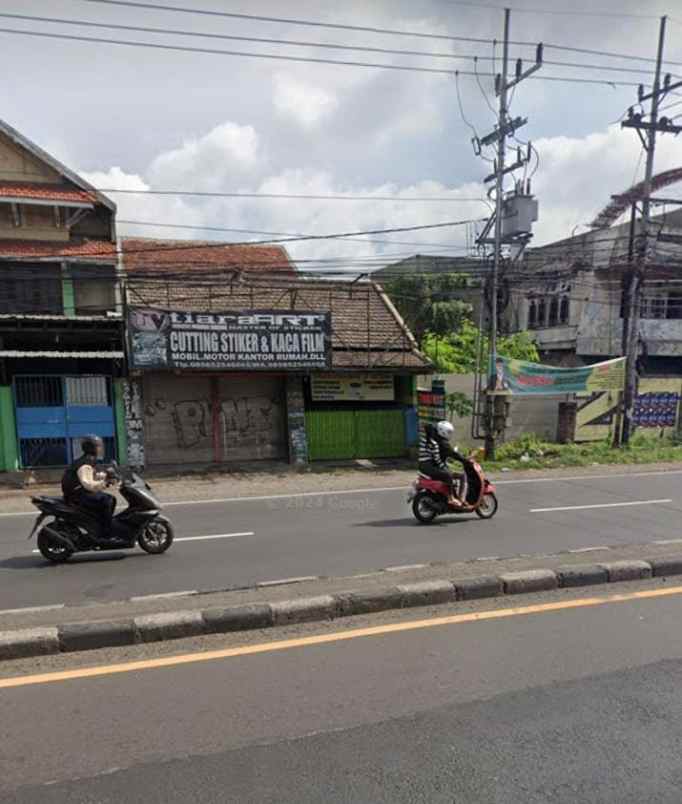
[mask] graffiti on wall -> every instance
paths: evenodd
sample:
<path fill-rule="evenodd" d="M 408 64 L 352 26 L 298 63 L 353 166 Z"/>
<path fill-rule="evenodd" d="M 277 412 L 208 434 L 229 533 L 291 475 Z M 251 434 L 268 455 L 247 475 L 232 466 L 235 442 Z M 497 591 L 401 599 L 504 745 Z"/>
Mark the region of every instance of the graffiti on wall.
<path fill-rule="evenodd" d="M 142 394 L 141 385 L 138 380 L 130 379 L 123 384 L 123 399 L 125 419 L 127 434 L 127 460 L 129 465 L 138 468 L 143 468 L 145 463 L 144 442 L 144 428 L 142 404 Z"/>
<path fill-rule="evenodd" d="M 281 429 L 282 413 L 281 406 L 277 400 L 264 396 L 234 398 L 222 401 L 220 413 L 223 442 L 228 451 L 231 446 L 264 446 L 271 442 Z"/>
<path fill-rule="evenodd" d="M 230 449 L 266 446 L 275 441 L 281 428 L 282 410 L 279 400 L 261 396 L 224 399 L 220 402 L 219 415 L 219 429 L 223 445 L 228 453 Z M 157 416 L 170 415 L 177 447 L 183 449 L 201 447 L 210 448 L 212 444 L 212 402 L 206 398 L 188 399 L 170 403 L 165 398 L 156 398 L 145 408 L 145 414 L 149 420 Z"/>

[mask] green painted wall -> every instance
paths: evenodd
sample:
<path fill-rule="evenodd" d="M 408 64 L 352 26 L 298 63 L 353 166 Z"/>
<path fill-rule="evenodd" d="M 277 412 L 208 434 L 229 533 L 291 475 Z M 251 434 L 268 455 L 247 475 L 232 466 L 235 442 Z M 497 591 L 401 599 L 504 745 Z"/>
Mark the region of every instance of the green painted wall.
<path fill-rule="evenodd" d="M 124 386 L 125 380 L 118 379 L 113 381 L 114 401 L 114 408 L 116 431 L 116 449 L 119 463 L 126 466 L 128 462 L 127 445 L 127 433 L 125 417 L 124 399 Z"/>
<path fill-rule="evenodd" d="M 13 398 L 11 386 L 0 386 L 0 471 L 16 471 L 19 466 Z"/>
<path fill-rule="evenodd" d="M 65 316 L 74 317 L 75 315 L 75 301 L 74 284 L 72 279 L 65 275 L 62 277 L 62 291 L 63 311 Z"/>

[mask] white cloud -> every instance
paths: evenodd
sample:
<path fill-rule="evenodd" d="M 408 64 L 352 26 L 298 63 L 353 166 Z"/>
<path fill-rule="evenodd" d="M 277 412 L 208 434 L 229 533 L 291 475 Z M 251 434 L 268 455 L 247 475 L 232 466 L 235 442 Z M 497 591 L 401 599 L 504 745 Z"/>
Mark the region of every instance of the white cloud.
<path fill-rule="evenodd" d="M 331 116 L 338 106 L 338 100 L 335 94 L 295 77 L 289 73 L 278 72 L 273 75 L 273 103 L 277 112 L 282 116 L 292 119 L 304 128 L 316 126 L 322 119 Z"/>
<path fill-rule="evenodd" d="M 485 204 L 463 200 L 484 197 L 484 186 L 474 182 L 449 187 L 443 181 L 423 180 L 400 186 L 394 182 L 354 182 L 330 169 L 287 168 L 265 175 L 265 164 L 258 156 L 258 135 L 248 127 L 235 128 L 251 131 L 236 151 L 252 156 L 241 161 L 240 183 L 248 192 L 318 196 L 334 195 L 363 196 L 368 200 L 325 200 L 209 198 L 124 194 L 112 196 L 119 206 L 119 219 L 184 224 L 193 229 L 120 225 L 124 233 L 183 238 L 250 239 L 246 234 L 203 231 L 200 226 L 320 235 L 341 232 L 388 229 L 486 217 L 490 211 Z M 540 221 L 535 225 L 535 245 L 570 236 L 574 226 L 588 222 L 609 202 L 611 194 L 627 189 L 632 184 L 639 153 L 639 141 L 629 132 L 614 126 L 581 138 L 557 137 L 536 140 L 541 159 L 532 187 L 540 203 Z M 468 231 L 466 226 L 373 236 L 366 242 L 333 239 L 289 244 L 287 248 L 302 267 L 311 265 L 306 260 L 324 260 L 319 266 L 366 269 L 416 253 L 462 253 Z M 217 131 L 234 131 L 234 124 L 226 123 L 197 139 L 194 146 L 158 154 L 149 170 L 140 175 L 114 167 L 104 172 L 83 174 L 94 186 L 139 189 L 180 186 L 205 187 L 211 179 L 211 144 Z M 673 138 L 660 138 L 656 164 L 656 172 L 682 164 L 682 148 Z M 218 190 L 236 187 L 233 178 L 224 176 L 214 185 Z M 432 202 L 401 201 L 415 196 L 445 199 Z M 192 179 L 178 180 L 178 169 Z"/>
<path fill-rule="evenodd" d="M 234 186 L 235 181 L 251 174 L 264 163 L 258 136 L 254 128 L 250 125 L 244 126 L 228 121 L 217 126 L 204 135 L 184 142 L 180 147 L 162 153 L 154 159 L 146 172 L 147 177 L 152 185 L 171 187 L 190 187 L 202 190 L 216 190 L 229 185 Z"/>

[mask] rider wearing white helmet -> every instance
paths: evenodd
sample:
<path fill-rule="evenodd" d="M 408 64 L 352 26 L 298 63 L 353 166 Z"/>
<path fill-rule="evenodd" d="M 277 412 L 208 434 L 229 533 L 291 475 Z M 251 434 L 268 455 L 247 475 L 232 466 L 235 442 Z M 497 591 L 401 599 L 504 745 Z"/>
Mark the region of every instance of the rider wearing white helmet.
<path fill-rule="evenodd" d="M 447 483 L 450 489 L 450 501 L 456 503 L 457 499 L 454 492 L 454 480 L 452 472 L 448 469 L 447 460 L 452 458 L 464 464 L 465 458 L 461 455 L 451 446 L 450 441 L 454 433 L 453 425 L 448 420 L 441 420 L 435 425 L 427 423 L 420 438 L 419 451 L 419 471 L 431 478 L 442 481 Z"/>

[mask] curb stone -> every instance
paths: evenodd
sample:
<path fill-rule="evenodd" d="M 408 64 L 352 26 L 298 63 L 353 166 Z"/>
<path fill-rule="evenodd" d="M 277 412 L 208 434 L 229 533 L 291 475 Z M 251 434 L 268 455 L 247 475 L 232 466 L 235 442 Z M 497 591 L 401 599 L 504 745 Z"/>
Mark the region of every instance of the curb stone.
<path fill-rule="evenodd" d="M 546 569 L 537 569 L 518 572 L 506 573 L 500 576 L 504 589 L 505 594 L 522 594 L 531 592 L 546 591 L 554 590 L 558 588 L 558 578 L 554 571 Z"/>
<path fill-rule="evenodd" d="M 201 611 L 179 611 L 139 616 L 133 619 L 137 637 L 137 641 L 145 643 L 196 636 L 205 633 L 205 626 Z"/>
<path fill-rule="evenodd" d="M 0 660 L 16 659 L 57 653 L 61 650 L 56 626 L 48 628 L 37 628 L 0 632 Z"/>
<path fill-rule="evenodd" d="M 599 565 L 603 567 L 607 570 L 609 578 L 609 582 L 614 582 L 647 579 L 652 577 L 652 569 L 651 564 L 645 561 L 637 560 L 623 560 L 625 561 L 606 562 Z"/>
<path fill-rule="evenodd" d="M 594 564 L 578 564 L 572 565 L 561 566 L 557 568 L 556 573 L 560 586 L 566 588 L 600 584 L 607 583 L 609 579 L 609 573 L 605 566 Z M 680 572 L 682 572 L 682 559 L 680 562 Z"/>
<path fill-rule="evenodd" d="M 435 580 L 436 581 L 428 581 L 409 583 L 400 585 L 396 588 L 402 596 L 402 603 L 403 607 L 414 607 L 447 603 L 456 601 L 457 597 L 456 588 L 452 582 Z"/>
<path fill-rule="evenodd" d="M 208 633 L 219 633 L 248 630 L 256 630 L 274 626 L 272 607 L 266 604 L 253 604 L 251 605 L 240 605 L 223 608 L 211 608 L 203 611 L 203 619 Z"/>
<path fill-rule="evenodd" d="M 502 594 L 504 590 L 502 580 L 496 576 L 482 576 L 480 577 L 468 578 L 460 580 L 454 580 L 453 583 L 456 589 L 457 600 L 471 600 L 495 597 Z"/>
<path fill-rule="evenodd" d="M 682 558 L 665 558 L 652 559 L 649 563 L 652 569 L 654 578 L 655 577 L 678 575 L 682 574 Z"/>
<path fill-rule="evenodd" d="M 57 627 L 60 649 L 63 652 L 82 651 L 86 650 L 125 646 L 134 644 L 136 640 L 136 631 L 133 619 L 121 621 L 65 624 Z"/>
<path fill-rule="evenodd" d="M 325 595 L 321 596 L 310 597 L 272 603 L 269 607 L 272 613 L 273 623 L 276 626 L 330 619 L 334 619 L 339 614 L 339 602 L 333 595 Z"/>
<path fill-rule="evenodd" d="M 474 600 L 509 595 L 631 580 L 635 581 L 682 574 L 682 556 L 662 556 L 646 561 L 636 560 L 559 566 L 555 571 L 544 569 L 458 579 L 437 579 L 403 584 L 369 592 L 346 592 L 273 602 L 241 605 L 192 611 L 185 610 L 146 615 L 119 621 L 63 624 L 58 626 L 0 631 L 0 660 L 20 659 L 35 656 L 169 640 L 203 635 L 261 629 L 292 624 L 327 620 L 404 608 Z"/>

